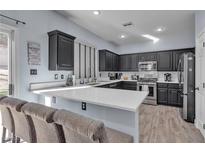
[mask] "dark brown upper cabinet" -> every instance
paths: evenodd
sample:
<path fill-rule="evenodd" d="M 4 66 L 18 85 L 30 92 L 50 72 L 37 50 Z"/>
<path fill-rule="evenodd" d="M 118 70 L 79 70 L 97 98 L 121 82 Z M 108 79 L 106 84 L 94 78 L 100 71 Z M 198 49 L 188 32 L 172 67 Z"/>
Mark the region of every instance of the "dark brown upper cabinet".
<path fill-rule="evenodd" d="M 152 53 L 154 52 L 150 53 L 151 52 L 147 53 L 139 53 L 139 60 L 140 62 L 149 61 L 156 61 L 157 59 L 157 53 Z"/>
<path fill-rule="evenodd" d="M 172 51 L 164 51 L 166 52 L 162 51 L 164 52 L 158 52 L 157 55 L 157 61 L 158 71 L 172 71 L 172 58 L 173 60 L 172 55 Z"/>
<path fill-rule="evenodd" d="M 49 70 L 73 70 L 74 68 L 74 43 L 75 37 L 57 30 L 49 32 L 48 31 L 49 41 Z"/>
<path fill-rule="evenodd" d="M 116 54 L 108 50 L 104 49 L 103 50 L 99 50 L 99 71 L 118 71 L 119 69 L 119 56 Z"/>
<path fill-rule="evenodd" d="M 129 71 L 131 72 L 138 71 L 138 62 L 151 61 L 157 61 L 158 69 L 158 71 L 177 71 L 178 62 L 181 55 L 182 54 L 186 52 L 194 52 L 194 48 L 188 48 L 186 49 L 169 50 L 163 51 L 150 52 L 144 53 L 140 53 L 128 54 L 118 55 L 107 50 L 99 50 L 99 70 L 102 71 Z"/>

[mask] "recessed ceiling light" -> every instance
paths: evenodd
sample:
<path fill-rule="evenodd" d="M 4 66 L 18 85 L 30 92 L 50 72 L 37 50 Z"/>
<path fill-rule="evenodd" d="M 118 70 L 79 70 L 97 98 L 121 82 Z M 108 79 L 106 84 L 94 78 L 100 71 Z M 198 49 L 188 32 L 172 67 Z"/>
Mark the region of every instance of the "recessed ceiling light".
<path fill-rule="evenodd" d="M 165 27 L 159 27 L 155 30 L 158 32 L 162 32 L 165 31 Z"/>
<path fill-rule="evenodd" d="M 123 39 L 126 37 L 126 36 L 122 34 L 121 36 L 120 34 L 120 38 Z"/>
<path fill-rule="evenodd" d="M 143 34 L 142 36 L 149 39 L 153 41 L 153 43 L 155 43 L 159 41 L 159 38 L 153 36 L 148 34 Z"/>
<path fill-rule="evenodd" d="M 93 14 L 96 15 L 100 15 L 100 11 L 93 11 Z"/>

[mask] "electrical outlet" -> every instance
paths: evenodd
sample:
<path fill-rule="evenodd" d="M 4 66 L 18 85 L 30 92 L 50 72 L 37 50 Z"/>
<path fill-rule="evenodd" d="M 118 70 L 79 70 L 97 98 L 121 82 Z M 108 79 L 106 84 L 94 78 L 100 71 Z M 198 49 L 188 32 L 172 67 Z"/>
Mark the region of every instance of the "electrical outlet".
<path fill-rule="evenodd" d="M 30 75 L 37 75 L 37 69 L 30 69 Z"/>
<path fill-rule="evenodd" d="M 61 79 L 64 79 L 64 75 L 62 73 L 61 75 Z"/>
<path fill-rule="evenodd" d="M 59 79 L 58 78 L 58 74 L 55 74 L 54 77 L 55 80 Z"/>
<path fill-rule="evenodd" d="M 82 110 L 86 110 L 86 102 L 82 102 L 82 106 L 81 104 Z"/>

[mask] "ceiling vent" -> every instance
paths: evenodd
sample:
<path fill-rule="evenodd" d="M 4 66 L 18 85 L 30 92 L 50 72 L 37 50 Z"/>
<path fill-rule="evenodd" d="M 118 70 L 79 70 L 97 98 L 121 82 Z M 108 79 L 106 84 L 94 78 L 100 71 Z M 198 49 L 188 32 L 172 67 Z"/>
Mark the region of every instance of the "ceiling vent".
<path fill-rule="evenodd" d="M 134 24 L 131 22 L 126 22 L 128 23 L 124 23 L 123 26 L 126 27 L 132 26 Z"/>

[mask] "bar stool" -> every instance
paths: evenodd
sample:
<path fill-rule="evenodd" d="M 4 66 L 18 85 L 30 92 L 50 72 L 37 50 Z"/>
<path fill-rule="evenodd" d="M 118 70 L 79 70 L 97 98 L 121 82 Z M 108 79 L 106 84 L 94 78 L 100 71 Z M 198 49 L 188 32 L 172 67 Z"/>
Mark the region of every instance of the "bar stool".
<path fill-rule="evenodd" d="M 37 143 L 65 143 L 65 140 L 63 131 L 62 126 L 61 126 L 57 124 L 53 123 L 53 115 L 54 113 L 57 109 L 50 108 L 40 104 L 32 103 L 27 103 L 21 108 L 22 112 L 32 119 L 32 120 L 34 124 L 36 135 L 36 139 Z"/>
<path fill-rule="evenodd" d="M 65 137 L 67 143 L 97 143 L 95 142 L 99 143 L 108 142 L 108 140 L 104 125 L 102 122 L 91 119 L 77 114 L 69 111 L 63 110 L 59 110 L 55 112 L 54 117 L 54 122 L 59 124 L 63 126 Z"/>
<path fill-rule="evenodd" d="M 1 104 L 2 104 L 9 108 L 13 117 L 15 128 L 15 134 L 17 138 L 16 141 L 18 143 L 20 142 L 20 138 L 21 139 L 26 142 L 32 143 L 36 142 L 36 139 L 34 127 L 32 119 L 21 112 L 21 107 L 28 102 L 24 101 L 22 101 L 22 100 L 10 97 L 7 97 L 1 100 Z"/>
<path fill-rule="evenodd" d="M 11 113 L 9 109 L 10 108 L 5 107 L 5 105 L 1 104 L 1 100 L 2 100 L 8 96 L 4 96 L 6 97 L 1 97 L 0 100 L 0 108 L 1 112 L 2 124 L 3 128 L 2 132 L 2 136 L 1 143 L 3 143 L 7 142 L 12 141 L 12 143 L 15 143 L 15 132 L 14 121 Z M 11 138 L 6 139 L 6 133 L 8 130 L 8 134 L 11 135 Z"/>

